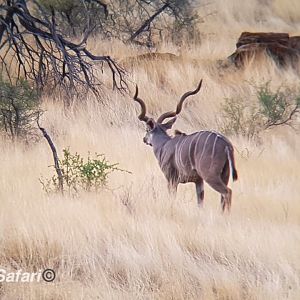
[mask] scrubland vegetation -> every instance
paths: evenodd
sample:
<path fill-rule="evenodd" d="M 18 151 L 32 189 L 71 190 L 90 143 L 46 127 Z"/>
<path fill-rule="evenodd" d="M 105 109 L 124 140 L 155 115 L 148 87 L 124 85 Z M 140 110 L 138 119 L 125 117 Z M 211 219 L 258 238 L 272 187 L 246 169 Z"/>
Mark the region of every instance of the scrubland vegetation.
<path fill-rule="evenodd" d="M 195 1 L 195 8 L 204 21 L 197 24 L 201 39 L 200 43 L 187 40 L 179 45 L 169 41 L 162 41 L 156 45 L 157 52 L 181 55 L 176 61 L 159 59 L 133 63 L 126 58 L 147 52 L 145 48 L 114 39 L 109 41 L 93 36 L 87 42 L 93 53 L 110 55 L 128 70 L 127 80 L 130 90 L 128 94 L 110 90 L 111 73 L 100 74 L 103 85 L 100 95 L 89 93 L 80 96 L 80 100 L 66 103 L 65 94 L 45 88 L 35 109 L 44 111 L 39 120 L 55 142 L 61 160 L 64 148 L 85 158 L 95 153 L 104 154 L 110 166 L 118 162 L 117 167 L 130 172 L 113 171 L 97 189 L 80 189 L 75 193 L 46 193 L 38 179 L 53 177 L 52 154 L 44 138 L 35 140 L 12 139 L 2 127 L 0 170 L 0 267 L 11 271 L 20 269 L 31 271 L 48 268 L 55 270 L 57 277 L 52 283 L 0 283 L 0 299 L 300 299 L 300 152 L 299 115 L 294 115 L 291 126 L 268 126 L 271 117 L 275 122 L 282 107 L 280 100 L 272 115 L 267 112 L 257 93 L 260 87 L 267 87 L 270 95 L 282 92 L 285 100 L 292 105 L 299 103 L 299 68 L 278 68 L 272 60 L 266 57 L 263 61 L 250 61 L 246 69 L 222 68 L 218 62 L 224 59 L 234 51 L 236 40 L 242 31 L 279 31 L 300 34 L 300 4 L 296 1 L 256 1 L 220 0 L 213 2 Z M 187 100 L 175 128 L 188 133 L 205 129 L 223 131 L 234 144 L 239 180 L 231 185 L 233 192 L 232 210 L 230 214 L 221 214 L 219 194 L 205 186 L 204 209 L 197 208 L 194 184 L 180 185 L 176 199 L 169 195 L 166 182 L 151 149 L 142 142 L 145 127 L 137 119 L 138 107 L 131 99 L 136 82 L 152 116 L 157 116 L 162 112 L 172 110 L 183 93 L 194 88 L 202 77 L 203 86 L 199 94 Z M 229 111 L 235 105 L 243 109 L 233 114 L 242 120 L 232 119 Z M 36 128 L 35 136 L 41 134 Z"/>

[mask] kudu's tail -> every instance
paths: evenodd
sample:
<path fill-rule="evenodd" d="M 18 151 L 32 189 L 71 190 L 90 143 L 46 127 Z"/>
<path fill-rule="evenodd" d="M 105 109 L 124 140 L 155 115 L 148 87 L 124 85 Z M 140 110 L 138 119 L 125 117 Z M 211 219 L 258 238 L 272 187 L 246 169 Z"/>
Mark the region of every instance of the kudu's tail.
<path fill-rule="evenodd" d="M 226 148 L 227 152 L 227 154 L 231 170 L 232 174 L 233 181 L 236 181 L 238 178 L 238 174 L 236 169 L 234 155 L 234 151 L 233 147 L 229 147 L 231 148 Z"/>

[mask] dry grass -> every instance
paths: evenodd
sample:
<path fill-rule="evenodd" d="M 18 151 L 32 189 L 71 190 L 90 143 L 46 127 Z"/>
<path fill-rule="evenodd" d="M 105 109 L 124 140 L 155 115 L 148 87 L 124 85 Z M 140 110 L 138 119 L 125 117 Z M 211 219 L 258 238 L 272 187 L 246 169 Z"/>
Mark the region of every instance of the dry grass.
<path fill-rule="evenodd" d="M 82 104 L 65 112 L 57 99 L 45 96 L 46 115 L 43 121 L 60 149 L 68 147 L 85 155 L 88 151 L 103 153 L 113 162 L 119 162 L 121 167 L 130 170 L 132 174 L 116 173 L 111 176 L 108 189 L 96 194 L 81 194 L 76 198 L 44 195 L 38 179 L 41 175 L 48 176 L 51 156 L 45 140 L 29 148 L 21 145 L 9 145 L 1 140 L 0 215 L 0 266 L 9 270 L 19 269 L 32 270 L 48 267 L 56 270 L 57 278 L 52 284 L 38 283 L 30 284 L 10 283 L 0 284 L 0 299 L 300 299 L 300 166 L 299 159 L 300 143 L 299 134 L 286 128 L 265 132 L 261 146 L 234 136 L 230 138 L 237 149 L 236 153 L 239 181 L 233 185 L 233 210 L 228 217 L 220 213 L 220 196 L 206 186 L 205 209 L 197 209 L 193 185 L 181 185 L 176 200 L 169 197 L 164 179 L 151 150 L 142 143 L 144 128 L 136 119 L 137 108 L 129 98 L 109 92 L 105 105 L 98 105 L 91 96 Z M 199 59 L 198 66 L 192 63 L 150 62 L 132 70 L 130 80 L 139 84 L 142 96 L 148 104 L 150 112 L 157 116 L 160 112 L 174 107 L 179 95 L 191 88 L 203 77 L 205 84 L 199 95 L 190 99 L 175 127 L 190 132 L 205 128 L 217 128 L 216 116 L 224 97 L 238 94 L 248 98 L 253 91 L 246 81 L 260 82 L 271 79 L 275 87 L 283 82 L 292 87 L 300 80 L 293 70 L 280 71 L 269 61 L 262 67 L 253 65 L 243 72 L 220 71 L 216 66 L 216 60 L 225 57 L 233 49 L 236 36 L 243 30 L 299 30 L 300 26 L 287 20 L 288 13 L 280 18 L 273 10 L 284 1 L 275 1 L 273 6 L 267 0 L 264 7 L 256 0 L 242 5 L 240 1 L 228 0 L 214 2 L 219 15 L 209 17 L 204 25 L 206 35 L 201 46 L 178 50 L 172 45 L 162 45 L 161 50 Z M 95 45 L 95 50 L 121 57 L 131 56 L 139 51 L 116 44 Z M 253 13 L 264 13 L 267 20 L 263 27 L 252 20 Z M 220 20 L 233 27 L 227 31 L 228 40 L 220 33 Z"/>

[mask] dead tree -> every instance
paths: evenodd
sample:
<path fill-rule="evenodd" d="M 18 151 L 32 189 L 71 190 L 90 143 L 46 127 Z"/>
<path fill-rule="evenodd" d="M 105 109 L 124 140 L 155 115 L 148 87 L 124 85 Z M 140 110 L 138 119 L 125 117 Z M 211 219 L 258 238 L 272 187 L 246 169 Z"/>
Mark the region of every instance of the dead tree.
<path fill-rule="evenodd" d="M 56 11 L 52 8 L 50 13 L 41 6 L 39 1 L 33 0 L 7 0 L 0 4 L 0 63 L 1 73 L 6 75 L 9 79 L 16 78 L 22 78 L 34 80 L 38 87 L 41 88 L 48 86 L 54 87 L 59 86 L 63 87 L 68 91 L 79 92 L 82 87 L 97 93 L 101 84 L 96 71 L 94 62 L 99 62 L 102 69 L 107 66 L 112 75 L 112 87 L 119 90 L 126 90 L 127 86 L 124 79 L 125 71 L 109 56 L 101 56 L 95 55 L 88 50 L 86 46 L 87 40 L 93 28 L 87 28 L 81 41 L 78 43 L 73 42 L 63 36 L 58 27 L 56 21 Z"/>
<path fill-rule="evenodd" d="M 63 194 L 64 188 L 63 190 L 64 182 L 62 169 L 60 167 L 59 159 L 56 148 L 51 138 L 47 132 L 45 128 L 41 127 L 39 123 L 39 119 L 38 117 L 37 122 L 38 127 L 47 141 L 52 152 L 54 162 L 54 166 L 57 174 L 58 182 L 58 187 L 59 191 Z"/>
<path fill-rule="evenodd" d="M 112 37 L 119 39 L 126 43 L 133 43 L 140 46 L 145 46 L 152 49 L 158 42 L 166 39 L 166 38 L 181 44 L 184 39 L 183 34 L 196 37 L 199 33 L 196 26 L 195 26 L 199 19 L 198 15 L 194 9 L 194 5 L 192 0 L 181 1 L 177 0 L 107 0 L 108 10 L 108 16 L 107 21 L 102 23 L 103 35 L 108 38 Z"/>

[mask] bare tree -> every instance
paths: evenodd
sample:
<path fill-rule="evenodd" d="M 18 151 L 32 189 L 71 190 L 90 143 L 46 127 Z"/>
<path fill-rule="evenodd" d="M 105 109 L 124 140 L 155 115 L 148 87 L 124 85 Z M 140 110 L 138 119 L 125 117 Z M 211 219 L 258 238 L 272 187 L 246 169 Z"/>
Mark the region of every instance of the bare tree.
<path fill-rule="evenodd" d="M 54 8 L 50 6 L 50 14 L 39 1 L 33 0 L 6 0 L 0 7 L 0 65 L 2 73 L 11 79 L 12 77 L 29 79 L 34 80 L 38 87 L 42 88 L 47 85 L 56 86 L 61 86 L 72 92 L 78 92 L 80 88 L 91 89 L 96 94 L 101 83 L 95 71 L 95 66 L 94 62 L 99 62 L 102 68 L 106 65 L 112 74 L 112 87 L 124 91 L 127 87 L 124 77 L 125 73 L 123 69 L 117 65 L 113 59 L 109 56 L 96 56 L 87 49 L 86 44 L 88 38 L 92 30 L 89 26 L 86 30 L 80 43 L 75 43 L 66 38 L 62 33 L 57 25 L 56 18 L 56 12 Z M 86 0 L 87 3 L 92 0 Z"/>
<path fill-rule="evenodd" d="M 160 41 L 168 38 L 175 42 L 182 42 L 183 34 L 196 35 L 197 30 L 195 25 L 198 20 L 198 16 L 193 7 L 193 1 L 189 0 L 182 1 L 180 0 L 109 0 L 107 3 L 108 14 L 106 19 L 102 21 L 100 28 L 105 37 L 111 37 L 119 39 L 126 43 L 132 43 L 150 48 L 154 46 Z"/>
<path fill-rule="evenodd" d="M 93 32 L 99 33 L 104 31 L 104 25 L 108 18 L 108 8 L 107 4 L 99 0 L 59 0 L 61 1 L 53 0 L 39 0 L 39 3 L 47 14 L 51 16 L 51 10 L 54 9 L 56 13 L 56 17 L 57 25 L 62 31 L 66 35 L 75 37 L 84 34 L 87 28 L 93 28 Z"/>
<path fill-rule="evenodd" d="M 55 12 L 56 16 L 56 25 L 62 31 L 65 36 L 72 36 L 77 37 L 82 35 L 86 32 L 87 28 L 91 28 L 91 33 L 94 33 L 106 39 L 113 38 L 119 39 L 126 43 L 132 43 L 143 46 L 152 47 L 162 40 L 169 39 L 176 43 L 182 43 L 186 35 L 193 38 L 199 37 L 199 32 L 195 26 L 199 19 L 198 15 L 194 8 L 196 4 L 191 0 L 108 0 L 104 1 L 96 0 L 37 0 L 46 15 L 50 18 L 52 8 Z"/>

